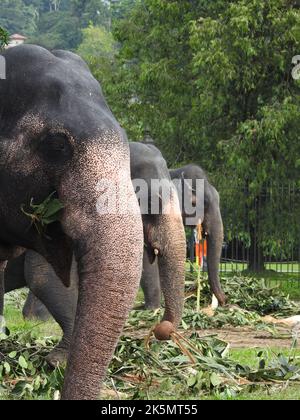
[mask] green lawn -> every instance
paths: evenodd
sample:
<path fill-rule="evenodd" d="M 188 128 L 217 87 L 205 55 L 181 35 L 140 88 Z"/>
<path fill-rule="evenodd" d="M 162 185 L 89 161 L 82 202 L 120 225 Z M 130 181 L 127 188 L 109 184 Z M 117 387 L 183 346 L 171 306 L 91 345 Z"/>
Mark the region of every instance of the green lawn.
<path fill-rule="evenodd" d="M 34 331 L 38 335 L 42 337 L 52 336 L 59 337 L 61 336 L 61 330 L 58 324 L 54 321 L 49 321 L 45 322 L 33 320 L 24 320 L 20 309 L 10 304 L 5 305 L 5 317 L 7 325 L 9 329 L 12 334 L 17 332 L 24 331 L 22 332 L 30 331 Z"/>
<path fill-rule="evenodd" d="M 256 273 L 250 272 L 246 270 L 246 265 L 240 264 L 232 264 L 227 263 L 225 270 L 225 265 L 221 264 L 220 271 L 220 277 L 230 277 L 235 274 L 251 277 L 260 278 L 266 280 L 267 285 L 272 287 L 277 286 L 293 300 L 300 300 L 300 271 L 299 264 L 284 264 L 289 267 L 286 272 L 279 272 L 275 271 L 276 265 L 273 264 L 273 269 L 269 268 L 262 273 Z M 191 262 L 187 262 L 186 266 L 186 270 L 189 271 L 191 266 Z M 197 264 L 193 264 L 194 271 L 197 272 L 198 268 Z M 291 272 L 293 268 L 294 272 Z"/>
<path fill-rule="evenodd" d="M 300 279 L 300 263 L 298 262 L 289 262 L 285 263 L 277 262 L 279 263 L 274 262 L 272 263 L 266 263 L 265 266 L 265 270 L 268 271 L 272 271 L 276 274 L 277 273 L 283 273 L 299 275 L 298 276 Z M 220 265 L 220 271 L 223 272 L 229 272 L 234 271 L 243 272 L 247 271 L 247 264 L 243 263 L 233 262 L 222 262 Z"/>
<path fill-rule="evenodd" d="M 255 386 L 251 391 L 249 390 L 243 391 L 233 398 L 224 396 L 218 397 L 210 397 L 207 399 L 223 399 L 246 400 L 300 400 L 300 384 L 287 384 L 281 385 L 268 385 L 261 387 Z M 247 365 L 254 368 L 258 366 L 258 358 L 257 356 L 259 352 L 263 351 L 266 360 L 270 360 L 275 355 L 281 354 L 285 356 L 289 356 L 293 354 L 300 358 L 300 350 L 291 350 L 278 348 L 274 347 L 275 348 L 263 349 L 231 349 L 230 354 L 231 358 L 235 360 L 240 364 Z"/>

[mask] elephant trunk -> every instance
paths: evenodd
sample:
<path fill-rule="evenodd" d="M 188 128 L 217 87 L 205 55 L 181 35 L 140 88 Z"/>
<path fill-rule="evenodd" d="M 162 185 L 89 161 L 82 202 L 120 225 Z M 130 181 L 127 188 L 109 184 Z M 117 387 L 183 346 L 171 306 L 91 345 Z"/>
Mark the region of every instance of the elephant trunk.
<path fill-rule="evenodd" d="M 147 247 L 153 250 L 158 257 L 158 262 L 161 288 L 163 293 L 165 304 L 165 311 L 160 329 L 153 331 L 158 339 L 169 339 L 171 333 L 180 323 L 182 315 L 184 299 L 185 263 L 186 254 L 185 233 L 178 201 L 174 194 L 164 215 L 151 216 L 153 221 L 144 222 L 144 230 L 146 228 L 145 236 Z"/>
<path fill-rule="evenodd" d="M 163 319 L 171 322 L 176 327 L 180 324 L 183 309 L 184 295 L 185 269 L 186 249 L 184 229 L 181 218 L 177 220 L 170 218 L 167 216 L 162 216 L 162 219 L 168 218 L 160 222 L 168 230 L 164 232 L 165 238 L 164 245 L 160 253 L 158 260 L 161 287 L 165 303 L 165 311 Z"/>
<path fill-rule="evenodd" d="M 137 292 L 141 274 L 143 242 L 141 218 L 137 202 L 130 179 L 128 154 L 123 151 L 118 154 L 123 158 L 117 162 L 111 160 L 117 154 L 109 149 L 106 157 L 102 150 L 100 166 L 95 163 L 95 150 L 92 159 L 85 159 L 85 170 L 80 173 L 81 192 L 72 191 L 73 178 L 66 180 L 60 194 L 68 203 L 65 209 L 62 224 L 67 234 L 73 239 L 75 246 L 75 256 L 78 264 L 79 284 L 79 295 L 75 322 L 62 395 L 62 399 L 96 399 L 103 379 Z M 122 172 L 123 187 L 127 189 L 127 196 L 125 200 L 121 198 L 118 191 L 115 197 L 119 207 L 113 211 L 108 210 L 103 212 L 101 206 L 96 206 L 97 202 L 107 191 L 98 186 L 95 177 L 107 178 L 116 186 L 119 172 Z M 131 213 L 121 211 L 128 200 L 132 203 Z M 88 176 L 83 173 L 87 171 Z"/>
<path fill-rule="evenodd" d="M 210 214 L 204 224 L 205 231 L 207 232 L 207 255 L 208 277 L 209 282 L 212 293 L 215 295 L 220 305 L 224 306 L 226 302 L 226 298 L 225 294 L 222 289 L 220 282 L 219 275 L 219 265 L 222 251 L 223 237 L 223 226 L 220 209 L 214 210 L 214 214 Z"/>

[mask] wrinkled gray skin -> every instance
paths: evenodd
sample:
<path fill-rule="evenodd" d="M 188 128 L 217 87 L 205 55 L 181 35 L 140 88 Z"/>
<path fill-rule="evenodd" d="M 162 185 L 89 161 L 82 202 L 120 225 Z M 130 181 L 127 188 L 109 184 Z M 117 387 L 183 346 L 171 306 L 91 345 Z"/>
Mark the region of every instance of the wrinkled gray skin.
<path fill-rule="evenodd" d="M 219 278 L 219 264 L 222 250 L 223 236 L 223 224 L 220 210 L 219 195 L 215 188 L 209 182 L 205 173 L 202 168 L 193 164 L 184 167 L 169 171 L 172 179 L 187 179 L 192 180 L 192 202 L 195 203 L 195 193 L 196 179 L 204 179 L 204 219 L 202 223 L 203 233 L 207 240 L 207 255 L 208 277 L 209 282 L 212 293 L 216 296 L 220 305 L 225 305 L 226 298 L 221 286 Z M 157 264 L 150 265 L 148 261 L 144 257 L 143 264 L 143 271 L 141 283 L 145 298 L 145 309 L 154 309 L 160 307 L 161 297 L 159 274 Z M 183 211 L 182 217 L 185 224 L 186 216 Z M 183 188 L 187 188 L 183 182 Z"/>
<path fill-rule="evenodd" d="M 76 54 L 60 51 L 50 52 L 38 46 L 24 45 L 6 50 L 3 54 L 6 61 L 7 80 L 0 80 L 0 253 L 1 271 L 8 260 L 23 252 L 24 248 L 34 250 L 45 258 L 65 285 L 69 285 L 72 257 L 73 253 L 78 264 L 79 282 L 79 295 L 74 329 L 70 345 L 70 351 L 62 393 L 62 399 L 95 399 L 99 393 L 99 386 L 102 381 L 136 294 L 141 274 L 143 242 L 142 222 L 130 177 L 129 146 L 123 132 L 107 106 L 98 83 L 93 77 L 85 63 Z M 30 212 L 30 200 L 41 204 L 54 190 L 64 207 L 58 221 L 47 228 L 47 235 L 41 235 L 21 209 Z M 127 201 L 132 203 L 133 212 L 127 213 L 123 196 L 119 207 L 124 214 L 102 214 L 97 211 L 96 204 L 103 191 L 97 187 L 102 178 L 113 180 L 118 186 L 120 173 L 122 173 L 122 185 L 127 187 Z M 121 236 L 123 247 L 119 246 Z"/>
<path fill-rule="evenodd" d="M 27 285 L 31 292 L 22 313 L 28 317 L 47 317 L 48 313 L 47 309 L 61 327 L 63 331 L 63 339 L 55 349 L 47 357 L 48 362 L 53 365 L 64 361 L 69 350 L 70 338 L 72 334 L 77 298 L 77 276 L 75 263 L 71 275 L 71 287 L 67 289 L 58 279 L 54 271 L 42 257 L 31 251 L 27 251 L 25 255 L 10 262 L 7 267 L 5 274 L 5 292 Z M 175 326 L 179 323 L 182 312 L 185 268 L 185 234 L 176 193 L 174 189 L 174 200 L 170 202 L 171 215 L 143 215 L 144 237 L 145 248 L 143 261 L 146 268 L 153 263 L 160 274 L 159 294 L 162 289 L 165 300 L 165 309 L 164 319 L 172 322 Z M 143 179 L 150 186 L 151 179 L 157 179 L 164 180 L 172 186 L 166 163 L 158 149 L 153 146 L 130 142 L 131 170 L 132 179 Z M 150 187 L 149 195 L 146 200 L 150 206 Z M 154 250 L 158 250 L 157 258 Z M 178 283 L 174 290 L 174 283 Z"/>
<path fill-rule="evenodd" d="M 185 274 L 184 270 L 185 264 L 186 251 L 185 234 L 179 205 L 177 208 L 172 209 L 173 216 L 161 215 L 153 216 L 147 215 L 143 215 L 144 238 L 145 242 L 143 261 L 143 272 L 141 284 L 144 290 L 146 302 L 154 298 L 162 290 L 164 294 L 169 287 L 172 287 L 171 277 L 181 278 L 183 283 Z M 170 175 L 165 161 L 160 151 L 154 146 L 150 144 L 130 143 L 130 156 L 132 179 L 139 178 L 146 180 L 150 192 L 151 188 L 150 181 L 153 179 L 166 180 L 171 183 Z M 146 278 L 148 285 L 151 280 L 148 273 L 152 273 L 151 276 L 156 275 L 157 283 L 152 283 L 150 287 L 144 288 Z M 154 249 L 159 249 L 159 254 L 157 260 L 153 254 Z M 174 188 L 174 194 L 177 200 L 177 193 Z M 154 307 L 150 304 L 149 308 Z"/>
<path fill-rule="evenodd" d="M 223 238 L 223 226 L 219 203 L 219 195 L 215 188 L 208 182 L 205 172 L 198 165 L 189 165 L 185 167 L 169 171 L 173 179 L 179 179 L 183 178 L 192 180 L 201 179 L 205 179 L 204 201 L 204 210 L 203 233 L 206 235 L 208 243 L 208 260 L 209 280 L 212 292 L 217 296 L 220 304 L 223 305 L 226 299 L 221 287 L 219 279 L 219 263 L 221 254 Z M 141 286 L 143 290 L 145 299 L 145 303 L 142 308 L 147 309 L 155 309 L 160 307 L 161 303 L 161 289 L 160 284 L 159 269 L 157 259 L 152 265 L 146 252 L 144 252 L 143 261 L 143 269 L 141 281 Z M 33 295 L 29 293 L 29 297 L 24 308 L 23 313 L 26 317 L 37 317 L 41 319 L 46 318 L 49 314 L 45 306 L 35 299 Z M 64 330 L 69 330 L 68 323 L 64 323 Z M 183 213 L 183 219 L 185 222 L 185 216 Z"/>

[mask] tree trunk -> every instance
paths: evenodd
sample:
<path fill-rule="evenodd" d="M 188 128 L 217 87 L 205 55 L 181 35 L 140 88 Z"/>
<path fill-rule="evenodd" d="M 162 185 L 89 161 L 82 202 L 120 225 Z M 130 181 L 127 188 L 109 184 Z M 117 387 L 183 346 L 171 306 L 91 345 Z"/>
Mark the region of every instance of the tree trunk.
<path fill-rule="evenodd" d="M 254 272 L 260 272 L 264 270 L 265 269 L 264 264 L 264 257 L 262 248 L 259 245 L 259 238 L 255 226 L 250 226 L 250 237 L 251 243 L 249 253 L 249 255 L 248 270 Z"/>
<path fill-rule="evenodd" d="M 260 245 L 261 225 L 261 221 L 262 207 L 264 203 L 264 198 L 261 194 L 254 199 L 253 202 L 254 216 L 254 220 L 249 220 L 249 231 L 251 244 L 250 245 L 248 265 L 248 270 L 254 272 L 260 272 L 265 269 L 264 264 L 264 259 L 263 250 Z M 249 216 L 249 207 L 248 209 L 248 218 Z"/>

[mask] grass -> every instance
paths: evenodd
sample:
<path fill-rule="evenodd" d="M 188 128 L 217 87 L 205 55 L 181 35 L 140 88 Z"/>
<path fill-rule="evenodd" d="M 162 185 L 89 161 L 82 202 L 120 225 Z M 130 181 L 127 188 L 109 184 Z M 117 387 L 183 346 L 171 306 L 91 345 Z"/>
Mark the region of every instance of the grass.
<path fill-rule="evenodd" d="M 36 334 L 42 337 L 54 336 L 55 337 L 61 337 L 62 334 L 59 326 L 56 322 L 51 320 L 46 322 L 39 321 L 35 320 L 24 320 L 21 312 L 19 308 L 11 304 L 7 304 L 5 307 L 5 317 L 7 325 L 11 333 L 16 333 L 20 331 L 27 332 L 34 330 Z"/>
<path fill-rule="evenodd" d="M 281 273 L 292 274 L 296 275 L 300 277 L 300 262 L 286 262 L 288 263 L 281 262 L 277 262 L 279 263 L 273 262 L 275 263 L 265 263 L 265 270 L 270 271 L 275 273 Z M 221 272 L 247 272 L 247 263 L 229 262 L 221 262 L 220 267 Z"/>
<path fill-rule="evenodd" d="M 276 356 L 280 354 L 287 357 L 295 355 L 300 358 L 300 349 L 292 350 L 284 348 L 276 347 L 268 348 L 261 349 L 257 348 L 247 349 L 231 349 L 229 354 L 232 359 L 242 364 L 246 365 L 250 367 L 257 368 L 259 360 L 263 357 L 267 361 L 271 360 Z M 264 352 L 262 357 L 258 357 L 258 353 Z"/>
<path fill-rule="evenodd" d="M 220 400 L 224 399 L 245 400 L 300 400 L 300 385 L 288 383 L 284 385 L 273 385 L 262 387 L 257 386 L 249 392 L 249 390 L 243 391 L 238 395 L 233 398 L 224 396 L 216 397 L 210 397 L 207 399 L 215 399 Z M 294 354 L 298 357 L 300 357 L 300 349 L 295 350 L 284 349 L 277 347 L 266 349 L 232 349 L 230 352 L 230 357 L 234 360 L 243 365 L 247 365 L 254 368 L 258 366 L 258 359 L 257 355 L 262 351 L 266 360 L 270 360 L 276 355 L 283 354 L 281 355 L 288 356 Z"/>

